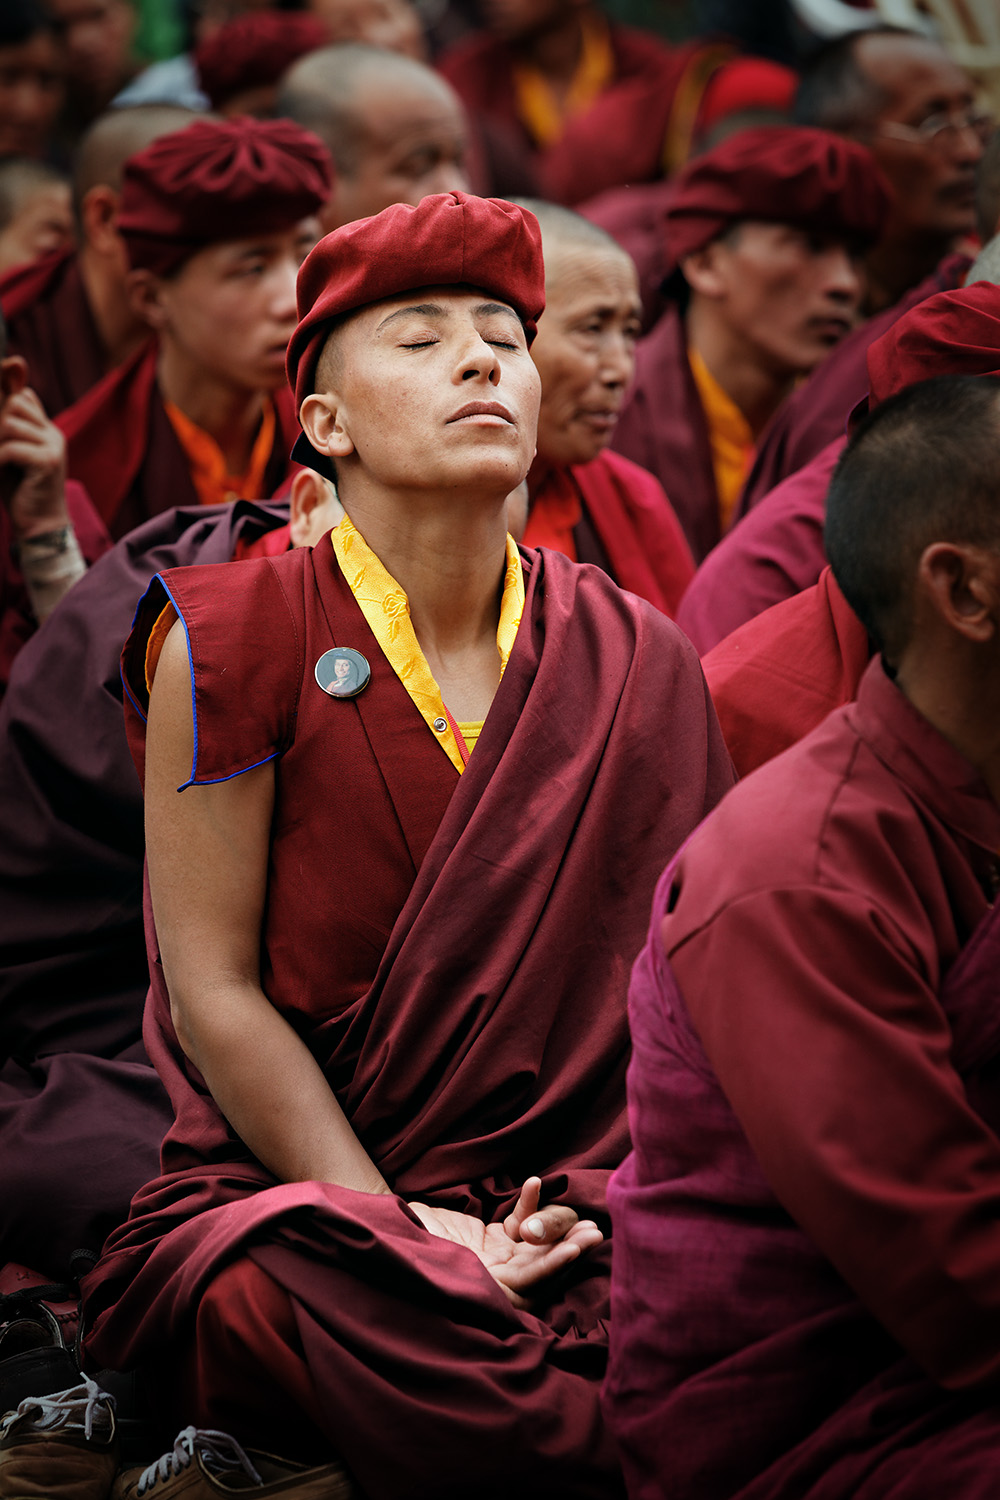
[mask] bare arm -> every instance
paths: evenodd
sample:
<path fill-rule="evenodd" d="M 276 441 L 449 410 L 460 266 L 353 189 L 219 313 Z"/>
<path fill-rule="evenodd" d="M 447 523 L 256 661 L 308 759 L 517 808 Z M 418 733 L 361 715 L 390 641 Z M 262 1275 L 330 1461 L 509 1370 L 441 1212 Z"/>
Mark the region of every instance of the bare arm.
<path fill-rule="evenodd" d="M 319 1066 L 300 1037 L 269 1001 L 260 987 L 259 957 L 274 790 L 274 762 L 224 782 L 176 791 L 191 773 L 193 738 L 189 665 L 182 624 L 171 629 L 160 656 L 150 700 L 146 769 L 146 828 L 151 896 L 174 1025 L 183 1051 L 200 1070 L 221 1111 L 255 1156 L 283 1182 L 321 1180 L 368 1193 L 390 1190 L 353 1132 Z"/>

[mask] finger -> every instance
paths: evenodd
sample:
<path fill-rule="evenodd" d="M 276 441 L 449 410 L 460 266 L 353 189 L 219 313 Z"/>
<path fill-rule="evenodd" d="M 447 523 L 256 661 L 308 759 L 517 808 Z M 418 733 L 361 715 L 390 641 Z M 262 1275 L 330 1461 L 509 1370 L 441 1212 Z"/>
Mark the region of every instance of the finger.
<path fill-rule="evenodd" d="M 495 1279 L 516 1292 L 522 1292 L 537 1286 L 576 1260 L 582 1252 L 579 1246 L 569 1241 L 560 1241 L 557 1245 L 550 1246 L 531 1254 L 516 1254 L 493 1272 Z"/>
<path fill-rule="evenodd" d="M 511 1239 L 517 1240 L 521 1238 L 521 1227 L 524 1220 L 535 1213 L 538 1207 L 541 1189 L 541 1177 L 531 1176 L 525 1180 L 514 1208 L 504 1221 L 504 1230 Z"/>
<path fill-rule="evenodd" d="M 573 1209 L 565 1205 L 548 1205 L 521 1223 L 521 1240 L 533 1244 L 550 1244 L 563 1240 L 578 1223 L 578 1216 Z"/>

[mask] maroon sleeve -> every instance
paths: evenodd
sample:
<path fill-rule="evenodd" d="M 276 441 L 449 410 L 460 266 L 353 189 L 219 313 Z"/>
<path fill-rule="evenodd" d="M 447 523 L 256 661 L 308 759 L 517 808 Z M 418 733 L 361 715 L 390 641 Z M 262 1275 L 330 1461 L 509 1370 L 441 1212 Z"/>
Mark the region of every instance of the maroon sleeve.
<path fill-rule="evenodd" d="M 156 576 L 142 600 L 121 658 L 129 743 L 142 779 L 148 695 L 145 677 L 146 647 L 164 605 L 172 603 L 184 627 L 189 656 L 195 737 L 191 777 L 178 789 L 230 779 L 282 753 L 292 741 L 303 670 L 302 562 L 306 549 L 282 557 L 171 570 Z"/>
<path fill-rule="evenodd" d="M 775 1194 L 889 1332 L 934 1379 L 948 1388 L 965 1388 L 1000 1376 L 1000 1141 L 972 1108 L 951 1060 L 952 1033 L 922 955 L 888 915 L 858 892 L 817 887 L 761 890 L 728 904 L 710 921 L 670 946 L 671 916 L 663 923 L 669 960 L 706 1053 Z"/>

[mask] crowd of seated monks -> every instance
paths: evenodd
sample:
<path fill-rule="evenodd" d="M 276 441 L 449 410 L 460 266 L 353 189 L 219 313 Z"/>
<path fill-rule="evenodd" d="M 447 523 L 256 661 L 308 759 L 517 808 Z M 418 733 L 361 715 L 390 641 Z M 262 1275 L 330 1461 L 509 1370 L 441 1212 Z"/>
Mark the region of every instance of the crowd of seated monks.
<path fill-rule="evenodd" d="M 5 0 L 0 17 L 0 1496 L 5 1500 L 293 1500 L 896 1500 L 995 1500 L 1000 1453 L 1000 152 L 989 89 L 923 21 L 911 31 L 867 9 L 823 39 L 779 4 L 667 7 L 661 36 L 638 7 L 587 0 Z"/>

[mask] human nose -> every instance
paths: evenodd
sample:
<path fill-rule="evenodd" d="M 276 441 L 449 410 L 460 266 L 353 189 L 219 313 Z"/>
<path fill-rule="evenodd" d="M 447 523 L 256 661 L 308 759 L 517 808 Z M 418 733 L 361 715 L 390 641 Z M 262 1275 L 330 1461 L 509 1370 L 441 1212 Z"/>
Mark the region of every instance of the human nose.
<path fill-rule="evenodd" d="M 275 268 L 272 286 L 272 300 L 271 305 L 272 315 L 278 322 L 297 321 L 296 291 L 296 285 L 299 263 L 293 256 L 282 258 Z"/>
<path fill-rule="evenodd" d="M 860 268 L 856 261 L 844 247 L 829 250 L 827 257 L 827 273 L 825 283 L 825 290 L 834 300 L 855 306 L 860 299 L 862 285 Z"/>
<path fill-rule="evenodd" d="M 485 340 L 477 331 L 473 331 L 462 352 L 457 364 L 457 374 L 460 382 L 483 380 L 492 385 L 498 384 L 501 376 L 501 365 L 497 349 Z"/>
<path fill-rule="evenodd" d="M 630 382 L 634 373 L 635 363 L 634 340 L 622 331 L 610 331 L 602 338 L 599 357 L 599 376 L 603 384 L 611 389 L 627 386 Z"/>

